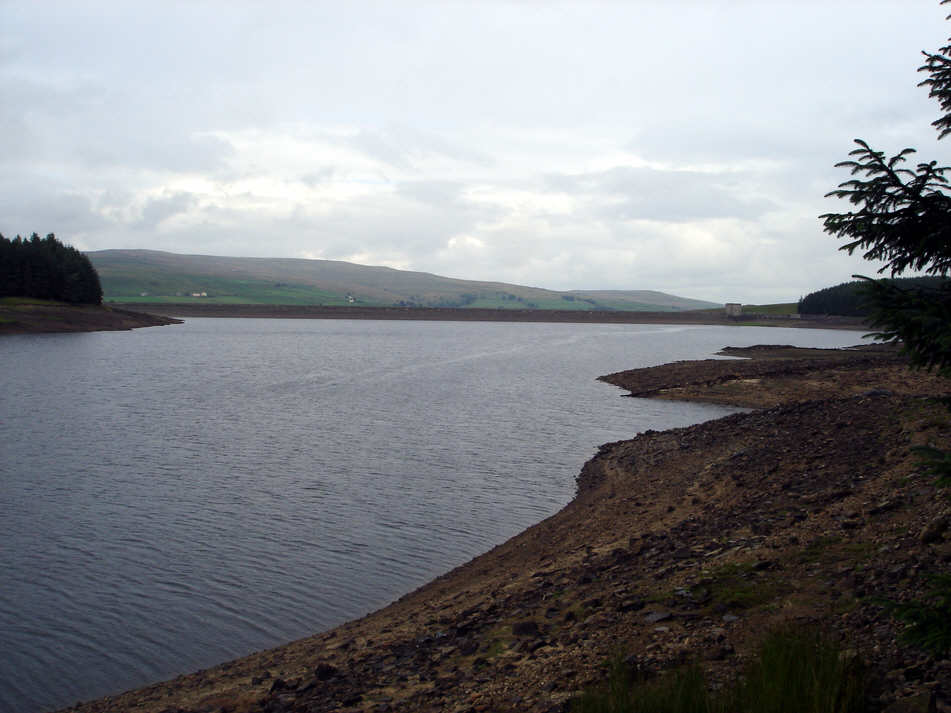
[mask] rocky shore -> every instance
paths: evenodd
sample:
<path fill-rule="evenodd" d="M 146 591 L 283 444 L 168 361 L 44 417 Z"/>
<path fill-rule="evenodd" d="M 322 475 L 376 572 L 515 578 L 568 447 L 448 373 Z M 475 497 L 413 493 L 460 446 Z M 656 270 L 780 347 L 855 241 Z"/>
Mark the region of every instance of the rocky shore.
<path fill-rule="evenodd" d="M 727 351 L 750 359 L 684 362 L 603 377 L 636 395 L 661 398 L 702 399 L 757 409 L 691 427 L 644 434 L 604 446 L 579 474 L 577 496 L 563 510 L 496 548 L 364 618 L 296 642 L 166 682 L 68 709 L 75 712 L 428 711 L 563 711 L 582 689 L 601 679 L 605 660 L 620 653 L 632 667 L 650 673 L 696 660 L 714 685 L 732 680 L 766 630 L 785 624 L 817 626 L 835 635 L 874 671 L 873 708 L 891 711 L 951 711 L 951 662 L 930 657 L 899 642 L 900 625 L 883 613 L 878 598 L 905 600 L 923 595 L 928 574 L 951 567 L 951 507 L 908 449 L 917 444 L 951 447 L 951 414 L 928 398 L 949 391 L 948 383 L 924 373 L 909 371 L 900 356 L 888 350 L 797 350 L 786 346 Z"/>
<path fill-rule="evenodd" d="M 74 305 L 42 301 L 30 302 L 24 301 L 13 303 L 0 303 L 0 335 L 9 334 L 80 332 L 126 330 L 143 327 L 179 324 L 183 320 L 108 306 Z"/>

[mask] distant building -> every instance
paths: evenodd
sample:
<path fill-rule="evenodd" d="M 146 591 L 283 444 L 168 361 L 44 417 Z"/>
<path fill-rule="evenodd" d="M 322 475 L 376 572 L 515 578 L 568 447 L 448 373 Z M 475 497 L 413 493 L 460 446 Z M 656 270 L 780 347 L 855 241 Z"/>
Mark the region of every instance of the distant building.
<path fill-rule="evenodd" d="M 725 313 L 727 317 L 740 317 L 742 314 L 742 303 L 726 303 L 725 308 Z"/>

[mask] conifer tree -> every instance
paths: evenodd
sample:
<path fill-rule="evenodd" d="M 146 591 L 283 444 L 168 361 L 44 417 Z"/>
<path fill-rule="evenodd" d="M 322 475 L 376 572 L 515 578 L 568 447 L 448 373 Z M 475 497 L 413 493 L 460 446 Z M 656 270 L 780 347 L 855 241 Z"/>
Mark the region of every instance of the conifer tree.
<path fill-rule="evenodd" d="M 60 243 L 52 233 L 42 239 L 34 232 L 28 240 L 18 236 L 12 241 L 5 238 L 0 233 L 0 296 L 18 296 L 57 300 L 71 303 L 100 304 L 102 299 L 102 290 L 98 275 L 88 257 L 72 247 Z"/>
<path fill-rule="evenodd" d="M 909 147 L 888 158 L 861 139 L 855 139 L 858 148 L 849 153 L 853 158 L 836 166 L 849 168 L 854 177 L 826 195 L 846 199 L 856 208 L 846 213 L 828 213 L 821 216 L 825 232 L 848 241 L 839 248 L 850 253 L 860 249 L 866 259 L 885 262 L 880 271 L 894 277 L 910 270 L 944 278 L 951 272 L 951 195 L 947 173 L 951 167 L 938 165 L 937 161 L 919 162 L 913 170 L 905 164 L 916 151 Z M 856 275 L 866 281 L 873 328 L 877 329 L 875 336 L 884 341 L 900 341 L 916 367 L 933 368 L 951 377 L 951 281 L 945 280 L 933 287 L 922 285 L 909 287 Z M 928 75 L 919 85 L 929 88 L 929 95 L 937 100 L 943 113 L 933 124 L 942 139 L 951 132 L 951 42 L 936 53 L 923 52 L 925 64 L 918 69 Z"/>

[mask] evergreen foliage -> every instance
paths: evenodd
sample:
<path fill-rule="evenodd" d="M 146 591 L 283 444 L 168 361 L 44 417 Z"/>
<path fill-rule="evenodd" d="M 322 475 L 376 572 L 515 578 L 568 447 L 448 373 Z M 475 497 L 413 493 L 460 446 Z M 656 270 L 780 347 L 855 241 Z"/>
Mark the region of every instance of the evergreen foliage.
<path fill-rule="evenodd" d="M 811 293 L 800 299 L 798 309 L 799 314 L 822 315 L 832 315 L 862 317 L 869 316 L 872 308 L 869 304 L 868 283 L 863 280 L 854 280 Z M 918 278 L 896 278 L 887 281 L 896 287 L 904 289 L 915 287 L 937 288 L 945 279 L 940 277 L 920 277 Z"/>
<path fill-rule="evenodd" d="M 102 291 L 98 275 L 91 262 L 83 253 L 58 241 L 52 233 L 42 239 L 34 232 L 28 240 L 18 236 L 11 241 L 0 234 L 0 297 L 16 296 L 55 300 L 78 304 L 102 304 Z"/>
<path fill-rule="evenodd" d="M 863 251 L 863 257 L 885 263 L 878 273 L 888 272 L 892 278 L 909 270 L 946 278 L 951 268 L 951 198 L 947 173 L 951 167 L 937 165 L 936 161 L 918 163 L 914 169 L 906 168 L 906 162 L 916 151 L 908 147 L 889 158 L 863 140 L 855 139 L 858 148 L 849 153 L 853 158 L 836 165 L 849 169 L 854 177 L 826 195 L 846 199 L 856 208 L 846 213 L 829 213 L 822 215 L 825 232 L 848 241 L 840 248 L 851 254 L 857 250 Z M 885 341 L 902 342 L 915 367 L 934 368 L 951 376 L 951 281 L 945 280 L 935 286 L 921 284 L 908 287 L 856 275 L 867 283 L 867 302 L 876 338 Z M 936 98 L 945 114 L 933 123 L 942 138 L 951 132 L 951 43 L 936 53 L 924 52 L 926 63 L 918 69 L 930 76 L 919 84 L 929 88 L 931 97 Z"/>

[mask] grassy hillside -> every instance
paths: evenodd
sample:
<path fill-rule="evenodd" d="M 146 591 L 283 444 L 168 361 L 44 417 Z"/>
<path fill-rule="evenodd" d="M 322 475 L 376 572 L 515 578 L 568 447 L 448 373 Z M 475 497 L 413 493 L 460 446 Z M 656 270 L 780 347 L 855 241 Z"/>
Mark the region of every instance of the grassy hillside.
<path fill-rule="evenodd" d="M 87 253 L 99 274 L 106 302 L 191 302 L 256 304 L 405 306 L 534 309 L 673 311 L 716 307 L 715 303 L 689 299 L 654 291 L 583 291 L 561 292 L 504 283 L 461 280 L 426 273 L 360 265 L 337 261 L 269 258 L 240 258 L 177 254 L 146 250 L 106 250 Z"/>
<path fill-rule="evenodd" d="M 747 313 L 760 314 L 785 315 L 798 314 L 798 304 L 794 302 L 790 303 L 783 303 L 759 305 L 743 305 L 743 311 Z"/>

